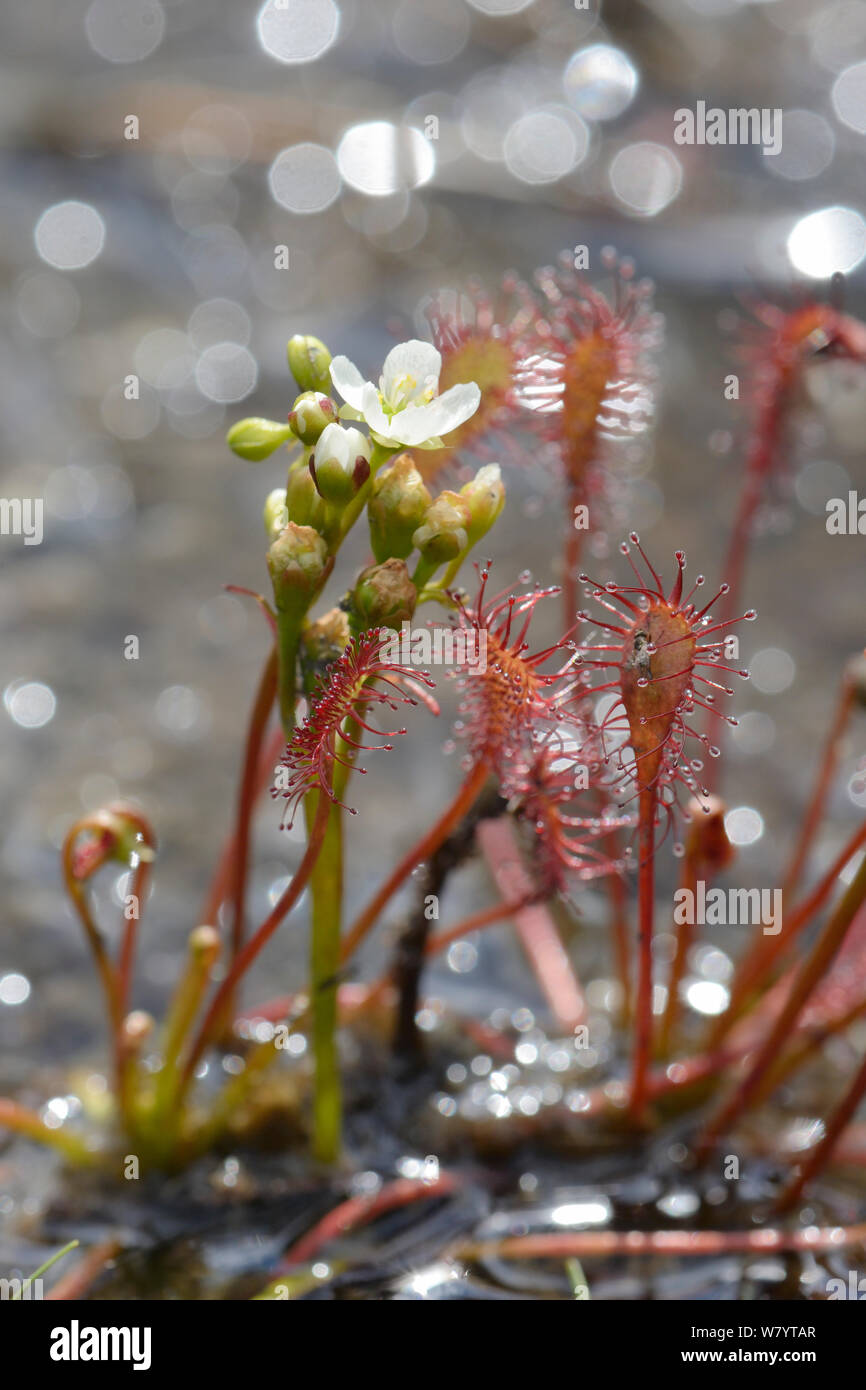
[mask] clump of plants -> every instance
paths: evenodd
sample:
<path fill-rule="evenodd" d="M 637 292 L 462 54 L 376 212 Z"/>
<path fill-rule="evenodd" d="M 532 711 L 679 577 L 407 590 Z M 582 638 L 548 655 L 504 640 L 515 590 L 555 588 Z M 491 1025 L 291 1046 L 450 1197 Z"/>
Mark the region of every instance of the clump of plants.
<path fill-rule="evenodd" d="M 850 664 L 786 878 L 784 922 L 773 936 L 756 929 L 732 981 L 727 1007 L 701 1039 L 683 1017 L 682 990 L 695 924 L 677 921 L 675 950 L 665 971 L 652 951 L 664 923 L 654 877 L 660 855 L 679 858 L 681 889 L 710 888 L 734 859 L 717 784 L 730 698 L 749 672 L 729 658 L 728 637 L 757 616 L 738 596 L 762 503 L 783 468 L 790 406 L 806 369 L 826 355 L 866 362 L 866 330 L 842 311 L 814 301 L 790 311 L 761 305 L 750 351 L 753 426 L 724 583 L 707 586 L 678 549 L 665 579 L 632 530 L 610 565 L 608 535 L 628 500 L 613 457 L 648 431 L 662 327 L 648 282 L 635 282 L 631 264 L 604 253 L 608 285 L 590 285 L 567 264 L 539 271 L 532 286 L 507 278 L 495 303 L 476 288 L 467 298 L 434 297 L 428 311 L 432 340 L 397 344 L 372 379 L 310 334 L 290 338 L 287 360 L 299 391 L 285 421 L 245 418 L 229 430 L 229 447 L 250 465 L 287 450 L 287 482 L 263 500 L 268 593 L 249 595 L 261 608 L 266 649 L 245 735 L 233 826 L 219 857 L 204 913 L 160 1023 L 134 1007 L 135 961 L 157 836 L 139 808 L 116 803 L 73 824 L 63 847 L 64 880 L 98 972 L 111 1051 L 112 1107 L 100 1125 L 51 1124 L 14 1100 L 0 1100 L 0 1126 L 59 1150 L 68 1163 L 111 1172 L 130 1153 L 149 1171 L 176 1171 L 213 1151 L 255 1142 L 264 1118 L 284 1109 L 316 1164 L 331 1168 L 342 1160 L 344 1096 L 339 1030 L 373 1028 L 406 1065 L 419 1054 L 426 960 L 493 923 L 512 922 L 557 1029 L 581 1047 L 593 1023 L 562 926 L 580 922 L 582 887 L 591 882 L 607 891 L 611 964 L 619 984 L 619 1045 L 610 1076 L 580 1093 L 565 1118 L 589 1148 L 597 1131 L 623 1149 L 638 1145 L 673 1114 L 690 1116 L 694 1163 L 708 1162 L 734 1133 L 741 1152 L 785 1154 L 781 1123 L 767 1102 L 832 1037 L 849 1031 L 866 1012 L 866 825 L 857 828 L 820 880 L 801 890 L 849 719 L 866 691 L 863 661 Z M 394 864 L 384 826 L 380 886 L 361 909 L 346 902 L 343 844 L 364 804 L 367 753 L 386 750 L 421 718 L 440 718 L 436 692 L 444 677 L 458 684 L 460 771 L 449 802 Z M 457 1243 L 454 1255 L 583 1259 L 598 1253 L 827 1248 L 864 1239 L 862 1227 L 803 1230 L 787 1216 L 839 1153 L 866 1086 L 866 1062 L 828 1104 L 820 1139 L 799 1156 L 761 1228 L 693 1232 L 555 1231 Z M 553 460 L 566 504 L 556 585 L 526 587 L 497 552 L 497 523 L 507 500 L 501 465 L 482 461 L 499 442 L 507 473 L 523 452 Z M 269 789 L 287 826 L 304 824 L 304 849 L 282 893 L 261 923 L 247 920 L 253 812 Z M 446 1196 L 462 1179 L 437 1168 L 436 1174 L 385 1183 L 371 1199 L 339 1206 L 284 1256 L 297 1269 L 337 1233 L 427 1195 Z M 259 1006 L 241 999 L 246 974 L 289 919 L 308 934 L 307 985 Z M 484 859 L 498 894 L 487 908 L 441 928 L 423 907 L 473 853 Z M 414 880 L 420 891 L 386 973 L 372 982 L 353 978 L 358 949 L 385 921 L 394 898 Z M 110 863 L 132 873 L 118 950 L 113 956 L 91 902 L 90 883 Z M 462 1019 L 457 1027 L 513 1056 L 517 1038 L 486 1020 Z M 564 610 L 560 637 L 538 646 L 531 635 L 536 610 L 555 601 Z M 334 589 L 336 556 L 351 543 L 359 556 L 353 584 Z M 518 1135 L 545 1143 L 526 1111 Z M 228 1053 L 237 1063 L 227 1072 L 204 1064 Z M 764 1106 L 760 1139 L 747 1121 Z"/>

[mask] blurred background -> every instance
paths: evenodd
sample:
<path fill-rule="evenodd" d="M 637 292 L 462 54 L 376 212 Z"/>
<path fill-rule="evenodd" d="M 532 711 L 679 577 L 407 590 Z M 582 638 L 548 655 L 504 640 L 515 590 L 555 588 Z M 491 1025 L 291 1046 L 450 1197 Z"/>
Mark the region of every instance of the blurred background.
<path fill-rule="evenodd" d="M 272 0 L 265 5 L 207 0 L 31 0 L 0 17 L 0 160 L 3 178 L 0 415 L 3 496 L 45 499 L 44 543 L 0 537 L 0 874 L 0 1089 L 26 1085 L 36 1056 L 60 1061 L 90 1044 L 98 1029 L 96 985 L 60 887 L 57 847 L 74 818 L 118 795 L 137 800 L 152 816 L 162 848 L 144 929 L 137 1004 L 159 1007 L 198 915 L 210 865 L 230 821 L 241 740 L 267 637 L 256 605 L 224 592 L 225 583 L 265 587 L 261 501 L 284 475 L 281 459 L 246 466 L 224 447 L 226 427 L 244 414 L 284 418 L 294 396 L 284 348 L 292 332 L 314 332 L 373 376 L 396 338 L 424 334 L 423 304 L 430 292 L 478 277 L 492 290 L 511 267 L 527 277 L 566 247 L 589 246 L 591 280 L 608 243 L 654 279 L 667 326 L 654 440 L 630 469 L 629 517 L 662 565 L 682 545 L 693 569 L 716 579 L 741 470 L 748 411 L 723 395 L 741 296 L 759 293 L 791 305 L 846 272 L 848 308 L 863 309 L 866 4 L 858 0 L 623 0 L 584 7 L 558 0 Z M 744 883 L 778 883 L 794 809 L 804 799 L 845 659 L 864 644 L 862 538 L 826 535 L 825 500 L 863 484 L 864 394 L 861 381 L 825 368 L 792 433 L 787 480 L 777 485 L 751 565 L 745 601 L 760 609 L 740 652 L 754 679 L 737 693 L 741 726 L 730 742 L 726 786 Z M 418 713 L 402 746 L 371 761 L 351 827 L 349 896 L 361 899 L 457 778 L 447 724 Z M 523 572 L 550 582 L 563 510 L 557 480 L 530 456 L 505 459 L 509 504 L 492 548 L 503 585 Z M 784 108 L 784 149 L 771 158 L 758 147 L 676 145 L 673 112 L 702 100 L 709 106 Z M 438 965 L 435 980 L 483 1005 L 532 992 L 519 961 L 495 932 Z M 298 857 L 298 844 L 278 831 L 279 810 L 266 801 L 259 817 L 251 917 L 266 911 Z M 866 799 L 856 775 L 857 739 L 837 783 L 820 854 L 826 858 Z M 263 962 L 258 981 L 299 982 L 304 924 L 297 913 Z M 104 873 L 98 891 L 105 920 L 119 914 L 125 882 Z M 724 987 L 718 950 L 694 965 Z M 604 916 L 591 893 L 582 902 L 589 933 Z M 123 659 L 127 636 L 139 637 L 139 660 Z M 140 382 L 137 401 L 123 393 L 129 375 Z M 483 880 L 464 892 L 483 902 Z"/>

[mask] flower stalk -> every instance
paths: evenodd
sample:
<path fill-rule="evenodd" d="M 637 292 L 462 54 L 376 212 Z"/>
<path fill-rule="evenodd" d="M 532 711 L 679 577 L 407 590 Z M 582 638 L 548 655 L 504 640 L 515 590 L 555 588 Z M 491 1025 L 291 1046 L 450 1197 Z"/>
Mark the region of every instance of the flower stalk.
<path fill-rule="evenodd" d="M 635 993 L 634 1031 L 630 1112 L 632 1120 L 638 1124 L 643 1122 L 647 1099 L 647 1083 L 652 1044 L 653 1018 L 653 951 L 656 790 L 654 786 L 642 788 L 639 798 L 638 936 L 637 949 L 637 977 Z"/>
<path fill-rule="evenodd" d="M 337 1039 L 337 994 L 339 970 L 343 883 L 342 806 L 330 803 L 323 790 L 310 793 L 304 805 L 308 828 L 311 835 L 322 805 L 326 819 L 321 849 L 310 878 L 312 906 L 310 930 L 310 993 L 312 1018 L 310 1038 L 315 1074 L 313 1101 L 313 1152 L 318 1161 L 329 1165 L 338 1159 L 341 1148 L 342 1116 L 341 1083 Z"/>

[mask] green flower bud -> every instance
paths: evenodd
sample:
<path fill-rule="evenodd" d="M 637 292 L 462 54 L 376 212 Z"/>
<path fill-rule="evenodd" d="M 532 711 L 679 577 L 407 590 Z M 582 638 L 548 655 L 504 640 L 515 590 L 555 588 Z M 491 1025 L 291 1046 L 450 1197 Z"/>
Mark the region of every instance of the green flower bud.
<path fill-rule="evenodd" d="M 316 391 L 328 394 L 330 387 L 330 372 L 331 354 L 321 340 L 311 335 L 296 334 L 289 341 L 287 347 L 287 356 L 289 367 L 301 391 Z"/>
<path fill-rule="evenodd" d="M 352 635 L 348 615 L 342 608 L 334 607 L 314 622 L 304 627 L 301 635 L 300 660 L 304 692 L 309 696 L 316 691 L 319 679 L 330 664 L 341 656 Z"/>
<path fill-rule="evenodd" d="M 352 600 L 353 609 L 361 627 L 365 630 L 375 627 L 386 627 L 399 631 L 402 623 L 410 621 L 415 610 L 417 598 L 417 590 L 409 575 L 405 560 L 396 558 L 389 558 L 384 563 L 366 568 L 358 578 Z"/>
<path fill-rule="evenodd" d="M 371 447 L 368 438 L 357 429 L 333 423 L 323 431 L 310 458 L 309 468 L 316 488 L 324 500 L 340 507 L 347 506 L 370 476 L 370 459 Z"/>
<path fill-rule="evenodd" d="M 297 397 L 288 418 L 293 433 L 306 445 L 314 445 L 328 425 L 337 421 L 337 406 L 328 396 L 314 391 L 307 391 Z"/>
<path fill-rule="evenodd" d="M 264 523 L 266 535 L 269 542 L 273 542 L 285 528 L 289 519 L 286 501 L 286 489 L 278 488 L 270 492 L 264 505 Z"/>
<path fill-rule="evenodd" d="M 293 431 L 291 427 L 262 417 L 251 417 L 234 423 L 226 437 L 229 447 L 239 456 L 250 461 L 259 461 L 268 457 L 285 442 L 293 438 Z"/>
<path fill-rule="evenodd" d="M 460 495 L 464 500 L 469 510 L 470 522 L 468 528 L 469 545 L 473 546 L 489 531 L 499 516 L 505 504 L 505 491 L 498 464 L 490 464 L 481 468 L 473 479 L 460 489 Z"/>
<path fill-rule="evenodd" d="M 305 627 L 302 636 L 303 655 L 311 662 L 328 664 L 341 655 L 351 636 L 348 616 L 343 608 L 334 607 L 314 622 Z"/>
<path fill-rule="evenodd" d="M 376 558 L 380 562 L 392 557 L 404 559 L 412 552 L 414 532 L 422 525 L 431 501 L 431 496 L 409 452 L 398 456 L 388 468 L 381 471 L 374 480 L 367 508 L 370 530 L 371 547 Z"/>
<path fill-rule="evenodd" d="M 470 524 L 469 508 L 464 499 L 452 491 L 445 491 L 436 498 L 428 509 L 423 523 L 414 533 L 412 541 L 426 561 L 439 564 L 452 560 L 467 549 L 469 544 L 468 532 Z"/>
<path fill-rule="evenodd" d="M 267 563 L 273 586 L 276 607 L 280 612 L 299 616 L 305 611 L 325 576 L 328 564 L 328 548 L 321 536 L 310 527 L 289 522 L 285 529 L 272 543 L 267 553 Z"/>
<path fill-rule="evenodd" d="M 320 496 L 307 466 L 302 466 L 290 471 L 286 495 L 286 501 L 289 518 L 298 524 L 312 527 L 321 532 L 325 521 L 325 504 Z"/>

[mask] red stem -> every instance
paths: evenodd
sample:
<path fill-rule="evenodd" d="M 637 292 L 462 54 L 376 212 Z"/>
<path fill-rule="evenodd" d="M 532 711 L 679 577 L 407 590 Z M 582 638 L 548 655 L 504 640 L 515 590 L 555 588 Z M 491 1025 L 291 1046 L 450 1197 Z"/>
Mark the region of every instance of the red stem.
<path fill-rule="evenodd" d="M 753 521 L 768 477 L 772 469 L 780 443 L 791 369 L 776 369 L 773 381 L 768 384 L 764 402 L 758 414 L 747 451 L 744 482 L 739 496 L 738 507 L 723 571 L 723 577 L 730 587 L 723 603 L 722 618 L 729 618 L 735 610 L 743 577 Z"/>
<path fill-rule="evenodd" d="M 596 1231 L 538 1234 L 512 1237 L 497 1241 L 475 1242 L 462 1245 L 455 1252 L 458 1258 L 468 1259 L 497 1258 L 552 1258 L 560 1260 L 570 1257 L 651 1255 L 660 1256 L 704 1256 L 727 1253 L 764 1253 L 772 1251 L 807 1251 L 824 1252 L 859 1244 L 866 1240 L 866 1223 L 843 1228 L 838 1226 L 787 1231 L 770 1228 L 741 1231 Z"/>
<path fill-rule="evenodd" d="M 316 813 L 305 852 L 298 868 L 270 914 L 239 952 L 213 998 L 189 1052 L 175 1096 L 175 1109 L 179 1105 L 192 1079 L 195 1068 L 209 1043 L 228 1001 L 232 997 L 237 985 L 295 903 L 308 882 L 322 846 L 332 803 L 324 793 L 320 793 Z"/>
<path fill-rule="evenodd" d="M 243 944 L 245 923 L 244 912 L 249 859 L 251 822 L 259 786 L 259 765 L 265 732 L 277 691 L 277 652 L 275 647 L 270 651 L 261 676 L 249 722 L 236 810 L 236 825 L 233 841 L 231 959 L 237 958 Z"/>
<path fill-rule="evenodd" d="M 540 901 L 530 902 L 513 914 L 519 940 L 558 1025 L 568 1034 L 586 1020 L 586 1006 L 584 996 L 554 921 L 547 907 Z M 531 899 L 537 891 L 522 861 L 513 823 L 506 815 L 482 822 L 476 830 L 477 841 L 501 896 L 507 900 Z"/>
<path fill-rule="evenodd" d="M 482 762 L 474 767 L 460 788 L 455 798 L 433 827 L 410 848 L 346 933 L 341 944 L 341 963 L 345 963 L 354 953 L 379 919 L 385 906 L 418 864 L 426 862 L 452 832 L 468 812 L 482 791 L 488 776 L 488 766 Z"/>
<path fill-rule="evenodd" d="M 694 936 L 694 925 L 684 921 L 676 924 L 676 949 L 669 976 L 666 1005 L 659 1036 L 659 1049 L 662 1056 L 667 1054 L 680 1010 L 679 989 L 685 970 L 686 961 Z M 695 893 L 699 863 L 698 855 L 693 852 L 687 852 L 683 865 L 680 887 Z"/>
<path fill-rule="evenodd" d="M 103 937 L 94 919 L 88 902 L 85 884 L 75 878 L 72 865 L 76 839 L 82 827 L 78 825 L 72 828 L 65 840 L 62 855 L 65 886 L 81 922 L 91 949 L 104 992 L 112 1047 L 117 1095 L 120 1102 L 124 1093 L 124 1057 L 121 1032 L 123 1017 L 120 1004 L 119 984 L 116 966 L 112 962 L 105 948 Z"/>
<path fill-rule="evenodd" d="M 826 1167 L 844 1131 L 853 1117 L 866 1091 L 866 1056 L 846 1094 L 828 1121 L 823 1138 L 807 1158 L 799 1173 L 781 1195 L 777 1207 L 779 1212 L 787 1212 L 797 1202 L 804 1188 Z"/>
<path fill-rule="evenodd" d="M 611 928 L 614 961 L 622 995 L 621 1006 L 619 1012 L 621 1018 L 626 1025 L 631 1015 L 631 956 L 629 944 L 625 883 L 619 872 L 606 875 L 605 880 L 612 909 Z M 618 852 L 615 857 L 620 858 Z"/>
<path fill-rule="evenodd" d="M 808 897 L 794 912 L 777 937 L 760 937 L 740 963 L 732 986 L 728 1007 L 710 1031 L 707 1045 L 713 1047 L 724 1037 L 739 1015 L 750 991 L 757 988 L 777 961 L 787 950 L 799 934 L 809 923 L 830 894 L 841 872 L 866 841 L 866 823 L 854 834 Z"/>
<path fill-rule="evenodd" d="M 136 915 L 127 921 L 122 940 L 117 969 L 118 1004 L 121 1020 L 125 1017 L 128 1009 L 132 983 L 132 977 L 137 940 L 151 866 L 148 861 L 141 860 L 134 871 L 132 886 L 132 895 L 135 900 Z"/>
<path fill-rule="evenodd" d="M 841 741 L 846 730 L 854 702 L 855 686 L 850 674 L 846 672 L 843 678 L 835 712 L 827 737 L 816 781 L 809 804 L 791 859 L 783 887 L 783 896 L 793 892 L 806 865 L 807 856 L 822 816 L 831 784 L 836 771 Z"/>
<path fill-rule="evenodd" d="M 430 957 L 440 953 L 455 941 L 490 925 L 494 925 L 510 918 L 524 909 L 533 901 L 534 892 L 528 895 L 511 902 L 501 901 L 466 917 L 453 926 L 431 936 L 428 941 L 425 950 L 426 956 Z"/>
<path fill-rule="evenodd" d="M 94 1281 L 107 1265 L 122 1249 L 122 1243 L 116 1239 L 109 1239 L 93 1247 L 77 1262 L 75 1266 L 59 1279 L 51 1291 L 44 1295 L 46 1301 L 81 1301 L 89 1291 Z"/>
<path fill-rule="evenodd" d="M 245 802 L 243 780 L 247 777 L 251 742 L 258 738 L 260 748 L 265 725 L 257 731 L 259 703 L 267 676 L 271 657 L 264 669 L 250 718 L 247 735 L 241 787 L 238 795 L 236 824 L 223 843 L 200 918 L 201 922 L 210 925 L 217 925 L 219 909 L 228 896 L 235 893 L 237 883 L 235 861 L 238 854 L 241 806 Z M 273 779 L 273 769 L 278 755 L 285 743 L 285 736 L 281 729 L 276 729 L 259 756 L 249 811 L 250 817 L 258 798 Z"/>
<path fill-rule="evenodd" d="M 575 508 L 582 503 L 582 492 L 573 484 L 569 486 L 567 497 L 567 530 L 563 548 L 562 596 L 564 629 L 570 631 L 575 621 L 575 614 L 578 610 L 577 587 L 577 575 L 582 545 L 583 532 L 575 528 L 574 523 Z"/>
<path fill-rule="evenodd" d="M 402 1208 L 419 1200 L 450 1195 L 460 1186 L 460 1179 L 454 1175 L 444 1173 L 431 1180 L 399 1178 L 387 1184 L 376 1192 L 351 1197 L 329 1212 L 290 1248 L 277 1268 L 282 1272 L 309 1261 L 323 1246 L 361 1225 L 369 1223 L 385 1213 Z"/>
<path fill-rule="evenodd" d="M 788 377 L 783 369 L 777 368 L 754 426 L 746 456 L 745 474 L 722 574 L 729 588 L 720 608 L 720 620 L 723 624 L 734 616 L 743 579 L 754 518 L 779 447 L 787 395 Z M 707 725 L 707 741 L 721 747 L 725 726 L 717 705 L 709 715 Z M 709 790 L 715 790 L 722 760 L 714 759 L 705 774 Z"/>
<path fill-rule="evenodd" d="M 762 1085 L 772 1064 L 794 1030 L 802 1010 L 841 946 L 850 925 L 866 894 L 866 858 L 819 937 L 811 953 L 802 964 L 793 981 L 785 1003 L 758 1052 L 750 1070 L 731 1096 L 710 1121 L 697 1147 L 698 1158 L 705 1157 L 717 1138 L 728 1130 L 743 1110 L 763 1097 Z"/>
<path fill-rule="evenodd" d="M 652 786 L 641 790 L 639 798 L 639 853 L 640 857 L 638 891 L 638 977 L 636 995 L 633 1062 L 633 1075 L 630 1108 L 631 1118 L 638 1123 L 642 1122 L 647 1098 L 647 1078 L 652 1038 L 653 1012 L 653 961 L 654 879 L 656 790 Z"/>

